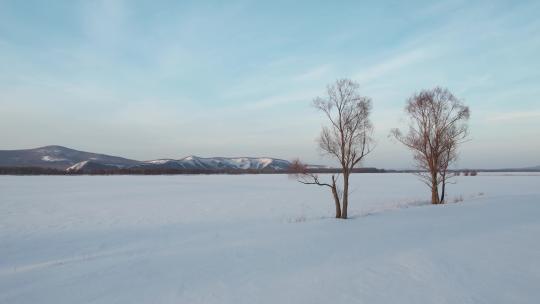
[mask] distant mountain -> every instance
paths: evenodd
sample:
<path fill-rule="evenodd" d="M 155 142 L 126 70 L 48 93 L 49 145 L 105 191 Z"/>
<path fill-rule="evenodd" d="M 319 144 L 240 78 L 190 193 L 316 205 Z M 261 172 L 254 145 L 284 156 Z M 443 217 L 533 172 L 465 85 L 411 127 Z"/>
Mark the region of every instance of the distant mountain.
<path fill-rule="evenodd" d="M 22 150 L 8 150 L 0 151 L 0 167 L 29 167 L 50 168 L 64 170 L 70 173 L 88 173 L 98 170 L 129 169 L 138 169 L 185 170 L 197 170 L 220 171 L 243 170 L 286 170 L 290 165 L 289 161 L 272 158 L 236 157 L 230 158 L 222 157 L 206 158 L 191 156 L 176 160 L 174 159 L 162 159 L 146 161 L 138 161 L 119 157 L 81 151 L 75 150 L 60 146 L 47 146 L 41 148 Z"/>
<path fill-rule="evenodd" d="M 17 150 L 0 150 L 0 167 L 39 167 L 46 168 L 65 169 L 78 163 L 85 161 L 89 161 L 119 168 L 130 167 L 138 164 L 138 161 L 114 156 L 80 151 L 60 146 L 53 145 L 33 149 Z"/>
<path fill-rule="evenodd" d="M 241 170 L 260 170 L 264 169 L 281 170 L 287 169 L 290 165 L 288 161 L 279 159 L 269 158 L 238 157 L 234 158 L 217 157 L 211 158 L 205 158 L 194 156 L 189 156 L 180 160 L 166 159 L 161 159 L 144 162 L 134 167 L 145 168 L 155 168 L 178 169 L 197 169 L 220 170 L 224 169 Z"/>

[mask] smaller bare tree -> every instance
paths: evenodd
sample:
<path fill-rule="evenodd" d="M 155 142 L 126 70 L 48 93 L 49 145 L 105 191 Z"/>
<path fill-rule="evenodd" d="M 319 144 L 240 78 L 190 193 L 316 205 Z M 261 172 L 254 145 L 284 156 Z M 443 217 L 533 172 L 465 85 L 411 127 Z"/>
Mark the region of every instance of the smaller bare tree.
<path fill-rule="evenodd" d="M 430 90 L 425 90 L 409 98 L 405 110 L 409 118 L 409 132 L 405 135 L 398 129 L 393 129 L 390 134 L 408 148 L 413 151 L 420 178 L 431 188 L 431 202 L 435 204 L 444 203 L 445 199 L 446 184 L 453 175 L 447 171 L 449 167 L 457 158 L 459 145 L 465 141 L 468 133 L 468 128 L 467 124 L 470 114 L 469 108 L 446 89 L 438 88 Z M 439 185 L 441 185 L 441 194 L 439 197 Z"/>
<path fill-rule="evenodd" d="M 316 97 L 312 104 L 319 110 L 324 113 L 330 124 L 324 127 L 319 138 L 319 146 L 323 153 L 329 155 L 339 162 L 341 171 L 339 175 L 331 175 L 332 183 L 322 183 L 317 175 L 299 171 L 301 177 L 299 181 L 305 184 L 312 184 L 329 187 L 332 191 L 336 207 L 336 217 L 346 219 L 348 215 L 349 189 L 349 178 L 352 171 L 371 151 L 372 135 L 372 125 L 369 117 L 371 110 L 371 99 L 360 95 L 358 91 L 359 85 L 351 80 L 347 79 L 341 79 L 327 87 L 327 95 L 323 97 Z M 342 189 L 337 188 L 337 179 L 342 176 Z"/>
<path fill-rule="evenodd" d="M 331 175 L 331 183 L 321 182 L 318 175 L 309 171 L 308 166 L 304 164 L 298 159 L 296 159 L 291 162 L 289 169 L 291 173 L 300 183 L 312 185 L 316 185 L 330 188 L 335 205 L 335 217 L 340 219 L 342 214 L 340 200 L 341 191 L 336 183 L 337 179 L 335 174 Z"/>

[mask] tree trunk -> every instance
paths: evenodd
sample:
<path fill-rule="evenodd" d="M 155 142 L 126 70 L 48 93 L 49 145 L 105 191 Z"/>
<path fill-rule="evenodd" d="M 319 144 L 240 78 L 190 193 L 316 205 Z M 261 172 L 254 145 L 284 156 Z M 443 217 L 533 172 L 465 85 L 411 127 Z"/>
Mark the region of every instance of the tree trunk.
<path fill-rule="evenodd" d="M 446 150 L 446 157 L 442 168 L 443 170 L 441 176 L 442 178 L 441 195 L 439 202 L 440 204 L 444 204 L 445 202 L 445 197 L 446 177 L 448 169 L 449 164 L 451 159 L 451 147 L 447 147 Z"/>
<path fill-rule="evenodd" d="M 343 188 L 343 197 L 342 201 L 343 205 L 341 217 L 343 219 L 347 219 L 348 203 L 348 198 L 349 178 L 349 174 L 348 172 L 344 172 L 343 175 L 343 183 L 344 181 Z"/>
<path fill-rule="evenodd" d="M 446 173 L 444 173 L 443 178 L 441 190 L 441 197 L 439 201 L 440 204 L 444 204 L 445 196 L 446 177 Z"/>
<path fill-rule="evenodd" d="M 331 188 L 333 196 L 335 202 L 335 206 L 336 210 L 335 218 L 341 218 L 342 213 L 341 210 L 340 202 L 336 184 L 335 177 L 336 176 L 332 175 L 332 186 Z"/>
<path fill-rule="evenodd" d="M 432 185 L 431 188 L 432 194 L 431 203 L 434 204 L 439 204 L 439 200 L 438 185 L 435 177 L 432 181 Z"/>

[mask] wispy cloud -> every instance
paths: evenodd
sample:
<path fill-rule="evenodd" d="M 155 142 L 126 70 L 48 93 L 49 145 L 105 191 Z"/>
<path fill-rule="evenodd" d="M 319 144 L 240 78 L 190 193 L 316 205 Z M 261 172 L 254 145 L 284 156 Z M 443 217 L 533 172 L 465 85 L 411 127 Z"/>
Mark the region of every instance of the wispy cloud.
<path fill-rule="evenodd" d="M 88 2 L 82 5 L 82 20 L 84 28 L 84 32 L 94 45 L 98 45 L 101 47 L 110 47 L 115 46 L 120 43 L 120 39 L 126 34 L 127 20 L 127 7 L 123 1 L 119 0 L 113 0 L 111 1 L 98 1 Z"/>
<path fill-rule="evenodd" d="M 519 111 L 507 112 L 493 115 L 487 118 L 486 121 L 491 122 L 499 122 L 524 121 L 528 121 L 534 119 L 540 119 L 540 110 L 534 110 L 532 111 Z"/>
<path fill-rule="evenodd" d="M 322 64 L 324 65 L 317 66 L 304 72 L 294 76 L 292 78 L 293 81 L 299 81 L 297 82 L 308 81 L 319 80 L 329 74 L 332 68 L 333 67 L 329 64 Z"/>
<path fill-rule="evenodd" d="M 245 110 L 260 110 L 288 104 L 293 103 L 304 103 L 307 107 L 312 99 L 320 92 L 313 90 L 305 90 L 307 91 L 294 92 L 289 94 L 279 95 L 274 96 L 267 98 L 244 104 L 242 108 Z"/>
<path fill-rule="evenodd" d="M 354 76 L 354 79 L 362 83 L 368 83 L 372 81 L 383 77 L 389 74 L 395 73 L 404 68 L 420 61 L 428 56 L 427 50 L 423 48 L 418 48 L 393 56 L 395 57 L 385 58 L 378 63 L 374 65 L 368 67 L 360 72 Z"/>

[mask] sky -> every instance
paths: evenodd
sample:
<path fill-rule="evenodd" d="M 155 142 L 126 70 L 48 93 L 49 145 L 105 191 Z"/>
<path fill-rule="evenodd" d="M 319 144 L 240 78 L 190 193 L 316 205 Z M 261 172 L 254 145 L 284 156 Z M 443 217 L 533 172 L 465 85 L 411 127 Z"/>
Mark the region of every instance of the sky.
<path fill-rule="evenodd" d="M 441 86 L 447 88 L 471 108 L 469 141 L 462 146 L 457 167 L 496 168 L 540 165 L 540 1 L 341 1 L 192 1 L 0 1 L 0 149 L 20 149 L 51 145 L 61 145 L 80 150 L 117 155 L 140 160 L 196 156 L 265 156 L 287 159 L 300 158 L 309 163 L 334 164 L 317 149 L 316 139 L 326 119 L 310 104 L 315 97 L 324 95 L 326 86 L 340 78 L 349 78 L 360 83 L 360 94 L 372 98 L 375 149 L 362 165 L 384 168 L 410 168 L 413 163 L 411 153 L 387 136 L 392 128 L 406 126 L 404 107 L 407 98 L 420 90 Z"/>

